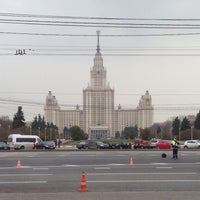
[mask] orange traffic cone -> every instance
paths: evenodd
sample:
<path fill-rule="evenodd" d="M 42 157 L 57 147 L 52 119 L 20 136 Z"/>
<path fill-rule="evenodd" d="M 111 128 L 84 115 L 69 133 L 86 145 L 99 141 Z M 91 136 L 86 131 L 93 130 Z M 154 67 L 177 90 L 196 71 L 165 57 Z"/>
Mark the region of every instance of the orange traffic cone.
<path fill-rule="evenodd" d="M 86 179 L 85 174 L 83 171 L 82 174 L 81 183 L 79 191 L 81 192 L 85 192 L 89 190 L 88 189 L 86 183 Z"/>
<path fill-rule="evenodd" d="M 21 164 L 20 160 L 18 160 L 16 168 L 21 168 Z"/>
<path fill-rule="evenodd" d="M 133 159 L 131 156 L 130 161 L 130 165 L 133 165 L 134 164 Z"/>

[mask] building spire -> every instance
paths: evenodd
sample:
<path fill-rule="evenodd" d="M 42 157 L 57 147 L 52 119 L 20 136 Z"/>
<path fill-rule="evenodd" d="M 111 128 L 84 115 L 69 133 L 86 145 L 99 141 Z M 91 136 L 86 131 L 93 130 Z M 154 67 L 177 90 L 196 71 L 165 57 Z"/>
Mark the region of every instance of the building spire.
<path fill-rule="evenodd" d="M 97 35 L 97 50 L 96 48 L 98 54 L 99 52 L 100 54 L 100 50 L 99 39 L 100 31 L 98 30 L 96 31 Z"/>

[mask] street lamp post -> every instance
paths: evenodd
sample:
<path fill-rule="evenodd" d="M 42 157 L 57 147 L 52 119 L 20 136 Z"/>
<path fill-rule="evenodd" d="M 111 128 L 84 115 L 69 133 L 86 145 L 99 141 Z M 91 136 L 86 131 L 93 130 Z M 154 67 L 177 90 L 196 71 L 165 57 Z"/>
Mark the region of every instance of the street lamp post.
<path fill-rule="evenodd" d="M 54 132 L 55 132 L 54 136 L 55 134 L 55 138 L 54 138 L 56 141 L 56 130 L 57 132 L 56 128 Z"/>
<path fill-rule="evenodd" d="M 172 139 L 173 138 L 172 129 L 171 127 L 170 129 L 170 139 Z"/>
<path fill-rule="evenodd" d="M 40 136 L 40 127 L 38 127 L 39 133 L 39 138 Z"/>
<path fill-rule="evenodd" d="M 46 140 L 46 126 L 45 128 L 45 142 Z"/>
<path fill-rule="evenodd" d="M 30 135 L 32 135 L 32 126 L 30 124 Z"/>
<path fill-rule="evenodd" d="M 194 126 L 191 126 L 191 139 L 192 141 L 193 137 Z"/>

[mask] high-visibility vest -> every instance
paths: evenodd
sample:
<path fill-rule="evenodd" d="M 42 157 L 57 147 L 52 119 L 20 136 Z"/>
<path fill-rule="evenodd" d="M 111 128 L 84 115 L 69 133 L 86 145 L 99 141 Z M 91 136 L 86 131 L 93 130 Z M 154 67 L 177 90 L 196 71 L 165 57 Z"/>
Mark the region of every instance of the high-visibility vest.
<path fill-rule="evenodd" d="M 178 146 L 178 144 L 174 139 L 171 143 L 173 147 L 174 145 L 174 147 L 177 146 Z"/>

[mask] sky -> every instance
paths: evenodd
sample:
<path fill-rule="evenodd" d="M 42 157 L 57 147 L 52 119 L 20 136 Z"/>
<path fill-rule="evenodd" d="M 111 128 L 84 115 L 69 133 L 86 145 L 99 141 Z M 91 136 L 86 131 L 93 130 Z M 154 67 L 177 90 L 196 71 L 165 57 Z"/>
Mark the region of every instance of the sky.
<path fill-rule="evenodd" d="M 83 103 L 83 91 L 90 81 L 90 71 L 96 51 L 96 31 L 100 29 L 100 46 L 105 68 L 107 69 L 107 80 L 115 91 L 115 108 L 120 104 L 125 109 L 133 109 L 137 107 L 141 97 L 148 90 L 151 95 L 154 108 L 154 122 L 163 122 L 174 116 L 185 115 L 196 115 L 200 109 L 200 91 L 199 87 L 200 61 L 200 11 L 200 0 L 89 0 L 0 0 L 0 116 L 9 116 L 11 120 L 17 111 L 17 106 L 22 106 L 26 121 L 31 120 L 39 114 L 44 115 L 44 105 L 48 91 L 52 91 L 62 109 L 74 109 L 78 103 L 81 107 Z M 26 55 L 15 55 L 17 49 L 25 50 Z M 43 21 L 42 25 L 37 25 L 38 21 Z M 68 25 L 60 26 L 61 22 Z M 85 25 L 90 22 L 90 27 Z"/>

